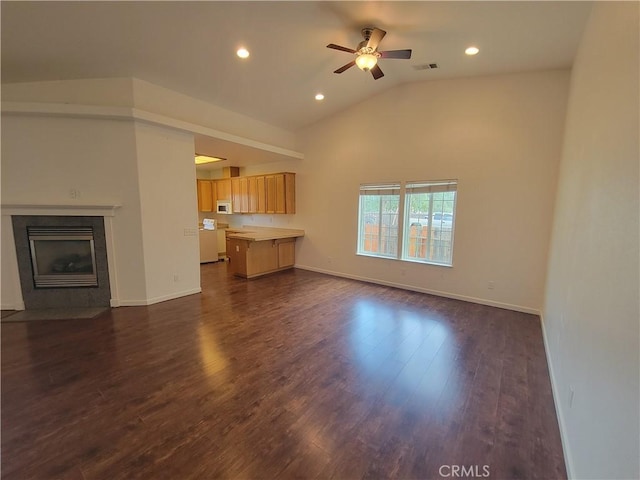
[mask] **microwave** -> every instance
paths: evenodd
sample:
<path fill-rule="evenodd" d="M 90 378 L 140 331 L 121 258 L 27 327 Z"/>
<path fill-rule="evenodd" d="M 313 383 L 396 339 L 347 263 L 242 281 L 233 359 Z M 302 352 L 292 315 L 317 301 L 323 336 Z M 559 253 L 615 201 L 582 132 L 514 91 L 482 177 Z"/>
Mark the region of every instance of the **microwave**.
<path fill-rule="evenodd" d="M 217 201 L 216 213 L 220 214 L 232 214 L 232 203 L 229 201 Z"/>

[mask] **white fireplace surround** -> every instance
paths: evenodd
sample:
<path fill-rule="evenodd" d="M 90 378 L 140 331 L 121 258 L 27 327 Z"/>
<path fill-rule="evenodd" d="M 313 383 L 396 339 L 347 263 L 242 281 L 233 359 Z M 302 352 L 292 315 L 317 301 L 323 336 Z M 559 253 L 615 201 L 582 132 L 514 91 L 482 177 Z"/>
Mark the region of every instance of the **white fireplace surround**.
<path fill-rule="evenodd" d="M 48 204 L 4 204 L 0 206 L 2 217 L 10 217 L 14 215 L 61 216 L 99 216 L 104 218 L 104 224 L 106 243 L 108 271 L 111 293 L 110 306 L 115 307 L 120 306 L 117 281 L 116 252 L 113 236 L 113 220 L 120 205 L 111 204 L 95 205 L 61 204 L 54 205 Z M 2 309 L 24 310 L 25 306 L 21 291 L 17 258 L 14 243 L 8 248 L 3 251 L 9 258 L 4 259 L 5 265 L 9 270 L 13 285 L 14 299 L 2 298 Z M 4 227 L 12 229 L 4 238 L 13 242 L 13 231 L 11 222 L 3 222 Z"/>

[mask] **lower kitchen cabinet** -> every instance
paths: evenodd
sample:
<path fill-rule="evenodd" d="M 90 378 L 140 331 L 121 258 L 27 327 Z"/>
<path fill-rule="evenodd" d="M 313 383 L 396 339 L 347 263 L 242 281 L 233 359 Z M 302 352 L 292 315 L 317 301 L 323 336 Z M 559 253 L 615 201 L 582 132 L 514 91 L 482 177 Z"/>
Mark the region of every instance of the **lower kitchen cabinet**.
<path fill-rule="evenodd" d="M 227 237 L 227 255 L 229 258 L 231 271 L 235 275 L 247 278 L 251 278 L 293 267 L 295 263 L 295 238 L 273 239 L 268 240 L 256 241 L 232 238 Z"/>
<path fill-rule="evenodd" d="M 278 255 L 278 268 L 294 267 L 295 261 L 295 239 L 283 239 L 277 241 Z"/>

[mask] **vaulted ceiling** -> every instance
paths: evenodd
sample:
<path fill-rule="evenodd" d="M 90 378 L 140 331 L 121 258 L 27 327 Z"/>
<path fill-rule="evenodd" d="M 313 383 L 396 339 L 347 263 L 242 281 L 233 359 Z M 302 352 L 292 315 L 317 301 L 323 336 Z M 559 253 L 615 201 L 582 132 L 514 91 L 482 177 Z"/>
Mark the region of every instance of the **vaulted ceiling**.
<path fill-rule="evenodd" d="M 136 77 L 294 132 L 298 129 L 392 87 L 409 82 L 546 69 L 570 68 L 590 9 L 590 2 L 275 2 L 1 2 L 2 83 L 48 80 L 113 77 Z M 354 58 L 352 54 L 325 48 L 329 42 L 353 48 L 362 40 L 361 29 L 370 25 L 387 31 L 380 50 L 413 49 L 411 60 L 382 59 L 379 64 L 386 75 L 378 80 L 354 67 L 339 75 L 332 72 Z M 241 61 L 235 53 L 241 45 L 250 50 L 250 58 Z M 465 56 L 464 49 L 473 44 L 481 50 L 475 57 Z M 322 102 L 313 98 L 320 91 L 326 96 Z M 429 63 L 437 63 L 438 69 L 424 69 Z"/>

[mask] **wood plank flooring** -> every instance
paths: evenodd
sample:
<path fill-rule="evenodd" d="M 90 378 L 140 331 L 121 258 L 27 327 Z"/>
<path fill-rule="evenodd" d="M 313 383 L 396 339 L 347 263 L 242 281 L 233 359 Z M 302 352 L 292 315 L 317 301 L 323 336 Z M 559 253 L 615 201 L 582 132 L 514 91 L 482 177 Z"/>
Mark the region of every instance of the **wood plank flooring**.
<path fill-rule="evenodd" d="M 94 319 L 2 324 L 1 461 L 2 479 L 188 479 L 194 478 L 266 479 L 455 478 L 454 472 L 487 479 L 563 479 L 566 474 L 538 317 L 525 314 L 297 270 L 292 270 L 249 281 L 231 277 L 225 263 L 202 266 L 203 293 L 151 306 L 117 308 Z"/>

